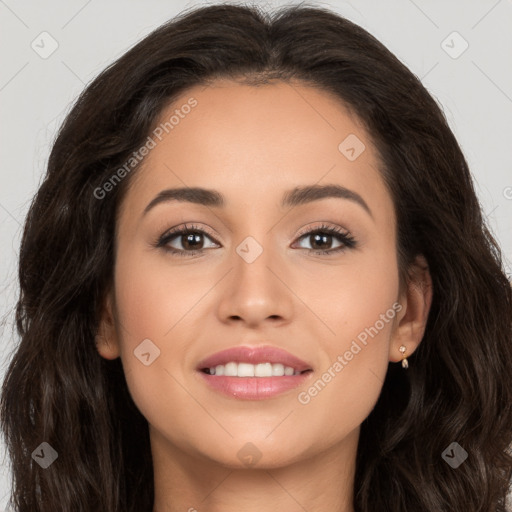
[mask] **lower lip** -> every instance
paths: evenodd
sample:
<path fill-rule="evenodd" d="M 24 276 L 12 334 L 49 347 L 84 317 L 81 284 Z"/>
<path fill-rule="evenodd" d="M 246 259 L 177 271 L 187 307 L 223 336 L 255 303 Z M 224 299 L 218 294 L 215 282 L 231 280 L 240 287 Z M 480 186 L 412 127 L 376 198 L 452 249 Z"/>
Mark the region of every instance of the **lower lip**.
<path fill-rule="evenodd" d="M 311 371 L 297 375 L 277 377 L 237 377 L 217 376 L 204 373 L 206 372 L 199 371 L 202 377 L 208 385 L 217 391 L 232 398 L 247 400 L 262 400 L 271 398 L 302 385 L 310 376 L 313 372 Z"/>

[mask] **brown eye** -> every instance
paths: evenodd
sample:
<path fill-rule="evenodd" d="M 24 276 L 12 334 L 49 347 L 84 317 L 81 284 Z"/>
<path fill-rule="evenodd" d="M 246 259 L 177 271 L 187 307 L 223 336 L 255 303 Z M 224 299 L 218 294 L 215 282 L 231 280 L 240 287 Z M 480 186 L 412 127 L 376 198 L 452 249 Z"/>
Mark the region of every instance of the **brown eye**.
<path fill-rule="evenodd" d="M 160 247 L 169 252 L 180 255 L 189 255 L 204 251 L 207 247 L 205 247 L 205 238 L 213 241 L 212 236 L 203 230 L 195 226 L 186 226 L 182 228 L 175 229 L 162 235 L 155 246 Z M 216 247 L 217 242 L 213 242 L 212 247 Z"/>
<path fill-rule="evenodd" d="M 333 227 L 327 226 L 322 226 L 320 227 L 301 234 L 298 240 L 305 240 L 310 242 L 311 248 L 308 250 L 316 254 L 330 254 L 337 253 L 356 246 L 356 241 L 349 233 Z M 337 239 L 339 243 L 337 247 L 332 248 L 333 239 Z"/>

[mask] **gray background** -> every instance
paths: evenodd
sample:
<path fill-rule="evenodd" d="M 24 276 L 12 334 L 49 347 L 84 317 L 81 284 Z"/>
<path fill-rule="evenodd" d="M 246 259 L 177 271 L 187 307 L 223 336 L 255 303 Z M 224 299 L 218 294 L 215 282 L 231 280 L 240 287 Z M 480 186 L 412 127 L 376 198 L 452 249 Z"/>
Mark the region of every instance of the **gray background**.
<path fill-rule="evenodd" d="M 0 71 L 0 103 L 3 121 L 0 126 L 0 314 L 4 320 L 0 327 L 0 376 L 3 380 L 5 369 L 17 341 L 13 328 L 13 310 L 17 294 L 16 278 L 18 249 L 23 221 L 31 199 L 41 180 L 56 131 L 74 100 L 88 82 L 104 68 L 152 30 L 185 8 L 216 2 L 143 0 L 63 0 L 31 1 L 0 0 L 0 52 L 2 60 Z M 512 67 L 512 0 L 431 0 L 395 0 L 389 1 L 365 0 L 318 2 L 311 0 L 310 4 L 330 8 L 366 28 L 389 48 L 416 74 L 441 105 L 464 151 L 473 173 L 478 194 L 491 228 L 502 247 L 509 277 L 512 271 Z M 0 443 L 0 512 L 6 507 L 10 483 L 9 464 L 3 443 Z M 276 2 L 253 2 L 270 8 L 293 2 Z M 52 44 L 58 44 L 57 50 L 47 57 Z M 34 439 L 35 448 L 41 439 Z"/>

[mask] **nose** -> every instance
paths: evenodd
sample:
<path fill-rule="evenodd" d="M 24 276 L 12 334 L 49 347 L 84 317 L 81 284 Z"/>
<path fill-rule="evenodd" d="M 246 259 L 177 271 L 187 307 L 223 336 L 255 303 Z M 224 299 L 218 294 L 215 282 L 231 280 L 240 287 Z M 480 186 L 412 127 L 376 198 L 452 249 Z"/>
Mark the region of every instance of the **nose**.
<path fill-rule="evenodd" d="M 234 322 L 244 322 L 248 327 L 256 328 L 265 322 L 284 324 L 290 321 L 293 315 L 294 304 L 291 284 L 292 276 L 280 259 L 268 248 L 263 247 L 249 237 L 246 244 L 242 243 L 233 254 L 232 261 L 233 267 L 226 278 L 217 312 L 221 321 L 225 323 Z"/>

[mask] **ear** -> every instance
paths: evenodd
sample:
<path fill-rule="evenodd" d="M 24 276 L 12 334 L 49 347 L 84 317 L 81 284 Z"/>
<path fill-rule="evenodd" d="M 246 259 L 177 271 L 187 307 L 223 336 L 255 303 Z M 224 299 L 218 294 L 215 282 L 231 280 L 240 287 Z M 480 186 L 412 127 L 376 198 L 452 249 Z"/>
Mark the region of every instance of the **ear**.
<path fill-rule="evenodd" d="M 393 362 L 397 362 L 410 355 L 415 352 L 421 341 L 425 330 L 432 301 L 433 292 L 432 281 L 427 261 L 423 255 L 418 255 L 411 267 L 409 273 L 410 277 L 405 289 L 399 300 L 402 308 L 397 315 L 394 332 L 392 336 L 390 347 L 389 360 Z M 404 357 L 399 350 L 400 345 L 406 346 Z"/>
<path fill-rule="evenodd" d="M 115 324 L 113 310 L 114 312 L 114 303 L 113 292 L 109 291 L 106 296 L 102 307 L 98 329 L 96 336 L 96 346 L 99 354 L 106 359 L 113 360 L 120 356 L 120 349 Z"/>

